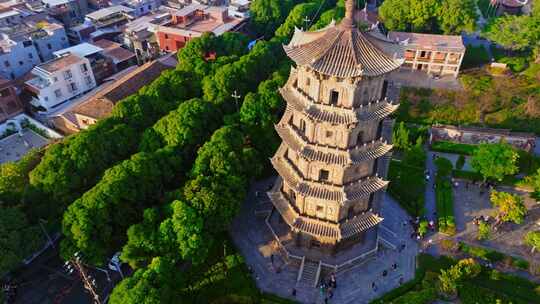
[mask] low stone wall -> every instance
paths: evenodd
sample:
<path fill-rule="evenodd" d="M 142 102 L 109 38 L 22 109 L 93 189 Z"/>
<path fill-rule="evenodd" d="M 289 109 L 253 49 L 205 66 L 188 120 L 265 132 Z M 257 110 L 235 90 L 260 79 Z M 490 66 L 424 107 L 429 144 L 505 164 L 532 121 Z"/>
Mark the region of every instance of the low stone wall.
<path fill-rule="evenodd" d="M 512 132 L 506 129 L 495 129 L 475 127 L 459 127 L 447 125 L 437 125 L 431 127 L 430 134 L 430 143 L 438 141 L 449 141 L 458 143 L 469 144 L 492 143 L 497 143 L 503 140 L 516 148 L 531 152 L 535 146 L 536 138 L 535 134 L 531 133 Z"/>

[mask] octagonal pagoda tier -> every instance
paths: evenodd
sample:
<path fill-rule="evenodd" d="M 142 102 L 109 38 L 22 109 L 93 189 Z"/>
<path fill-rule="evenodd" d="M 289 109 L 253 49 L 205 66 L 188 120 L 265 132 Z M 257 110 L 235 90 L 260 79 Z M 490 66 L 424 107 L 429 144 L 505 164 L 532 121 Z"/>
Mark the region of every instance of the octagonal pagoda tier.
<path fill-rule="evenodd" d="M 360 242 L 365 231 L 374 230 L 383 219 L 379 216 L 383 194 L 389 182 L 385 180 L 392 148 L 391 139 L 393 121 L 387 117 L 399 107 L 388 96 L 389 87 L 385 75 L 395 70 L 403 63 L 403 55 L 394 47 L 385 47 L 385 42 L 364 34 L 356 27 L 352 18 L 354 11 L 353 0 L 346 0 L 346 17 L 338 26 L 333 22 L 324 29 L 313 32 L 304 32 L 297 29 L 289 44 L 283 47 L 287 54 L 297 65 L 291 69 L 289 80 L 280 91 L 287 104 L 286 112 L 275 128 L 283 142 L 271 161 L 280 176 L 269 196 L 275 208 L 296 236 L 300 245 L 309 247 L 313 244 L 335 246 L 345 241 Z"/>

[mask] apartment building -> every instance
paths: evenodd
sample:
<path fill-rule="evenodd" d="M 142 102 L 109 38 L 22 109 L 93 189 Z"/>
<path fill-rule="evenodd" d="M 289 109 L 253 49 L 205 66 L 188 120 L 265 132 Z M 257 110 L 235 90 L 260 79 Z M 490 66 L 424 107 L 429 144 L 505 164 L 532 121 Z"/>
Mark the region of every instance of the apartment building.
<path fill-rule="evenodd" d="M 9 79 L 14 79 L 22 76 L 31 70 L 35 65 L 53 58 L 53 52 L 70 46 L 63 26 L 49 18 L 44 17 L 40 18 L 26 17 L 19 23 L 0 27 L 0 76 Z"/>
<path fill-rule="evenodd" d="M 126 6 L 120 5 L 115 5 L 98 10 L 86 15 L 85 19 L 93 24 L 96 29 L 106 28 L 111 27 L 121 26 L 134 18 L 129 14 L 133 13 L 133 9 Z"/>
<path fill-rule="evenodd" d="M 106 58 L 103 54 L 103 49 L 95 45 L 88 43 L 83 43 L 55 52 L 55 56 L 59 57 L 63 56 L 67 54 L 71 54 L 88 59 L 95 80 L 97 84 L 101 84 L 104 79 L 110 76 L 114 73 L 114 68 L 112 63 L 110 59 Z"/>
<path fill-rule="evenodd" d="M 142 64 L 158 57 L 161 53 L 160 47 L 155 34 L 158 25 L 165 24 L 170 21 L 171 17 L 170 13 L 168 11 L 160 10 L 159 11 L 140 17 L 132 21 L 125 25 L 122 36 L 122 44 L 132 51 L 135 52 L 138 64 Z"/>
<path fill-rule="evenodd" d="M 171 11 L 171 21 L 167 24 L 158 26 L 156 32 L 157 39 L 161 50 L 165 52 L 175 52 L 183 47 L 187 42 L 193 38 L 198 37 L 207 32 L 211 32 L 218 36 L 226 32 L 238 30 L 243 24 L 246 19 L 233 17 L 228 14 L 228 7 L 224 6 L 208 6 L 200 4 L 191 4 L 179 10 L 175 10 Z"/>
<path fill-rule="evenodd" d="M 120 5 L 134 9 L 130 14 L 134 17 L 138 17 L 146 15 L 158 9 L 161 4 L 161 0 L 111 0 L 111 5 Z"/>
<path fill-rule="evenodd" d="M 52 111 L 60 105 L 91 90 L 97 85 L 88 59 L 71 53 L 68 53 L 64 55 L 39 65 L 32 69 L 32 73 L 34 77 L 25 83 L 27 89 L 33 97 L 30 103 L 35 107 L 38 112 L 46 113 Z"/>
<path fill-rule="evenodd" d="M 463 43 L 462 37 L 457 35 L 444 35 L 426 34 L 402 32 L 388 32 L 388 38 L 404 47 L 405 62 L 400 69 L 416 70 L 422 71 L 435 76 L 451 75 L 457 78 L 466 49 Z"/>
<path fill-rule="evenodd" d="M 83 21 L 84 17 L 88 12 L 88 4 L 87 0 L 41 0 L 48 14 L 63 23 L 65 27 L 70 27 L 74 25 Z"/>

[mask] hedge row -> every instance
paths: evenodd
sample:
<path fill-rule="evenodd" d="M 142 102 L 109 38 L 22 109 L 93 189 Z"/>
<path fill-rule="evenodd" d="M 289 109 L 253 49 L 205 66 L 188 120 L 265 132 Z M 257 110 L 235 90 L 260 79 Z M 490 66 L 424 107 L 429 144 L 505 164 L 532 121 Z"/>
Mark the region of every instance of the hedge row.
<path fill-rule="evenodd" d="M 446 141 L 437 141 L 432 143 L 431 148 L 434 151 L 447 153 L 467 155 L 472 155 L 477 148 L 477 146 L 468 144 L 457 143 Z"/>
<path fill-rule="evenodd" d="M 437 178 L 435 191 L 436 195 L 436 203 L 438 223 L 438 227 L 441 232 L 451 235 L 455 234 L 456 230 L 454 217 L 453 202 L 453 197 L 452 186 L 450 181 L 441 178 Z"/>

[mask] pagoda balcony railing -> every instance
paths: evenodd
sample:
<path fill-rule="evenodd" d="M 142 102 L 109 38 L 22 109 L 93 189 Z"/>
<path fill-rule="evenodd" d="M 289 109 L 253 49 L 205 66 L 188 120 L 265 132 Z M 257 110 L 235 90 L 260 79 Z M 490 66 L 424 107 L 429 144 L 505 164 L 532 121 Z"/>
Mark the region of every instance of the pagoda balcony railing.
<path fill-rule="evenodd" d="M 347 148 L 341 148 L 341 147 L 325 145 L 317 143 L 310 142 L 306 136 L 302 134 L 302 132 L 299 128 L 292 124 L 287 124 L 284 128 L 290 128 L 293 132 L 289 132 L 297 143 L 298 144 L 304 147 L 307 146 L 311 146 L 320 150 L 325 153 L 334 153 L 347 156 L 351 153 L 358 151 L 366 151 L 377 147 L 383 144 L 387 144 L 383 136 L 379 136 L 379 138 L 370 141 L 364 142 L 359 145 Z"/>
<path fill-rule="evenodd" d="M 429 57 L 419 57 L 415 59 L 417 60 L 415 61 L 422 62 L 428 62 L 432 59 Z"/>

